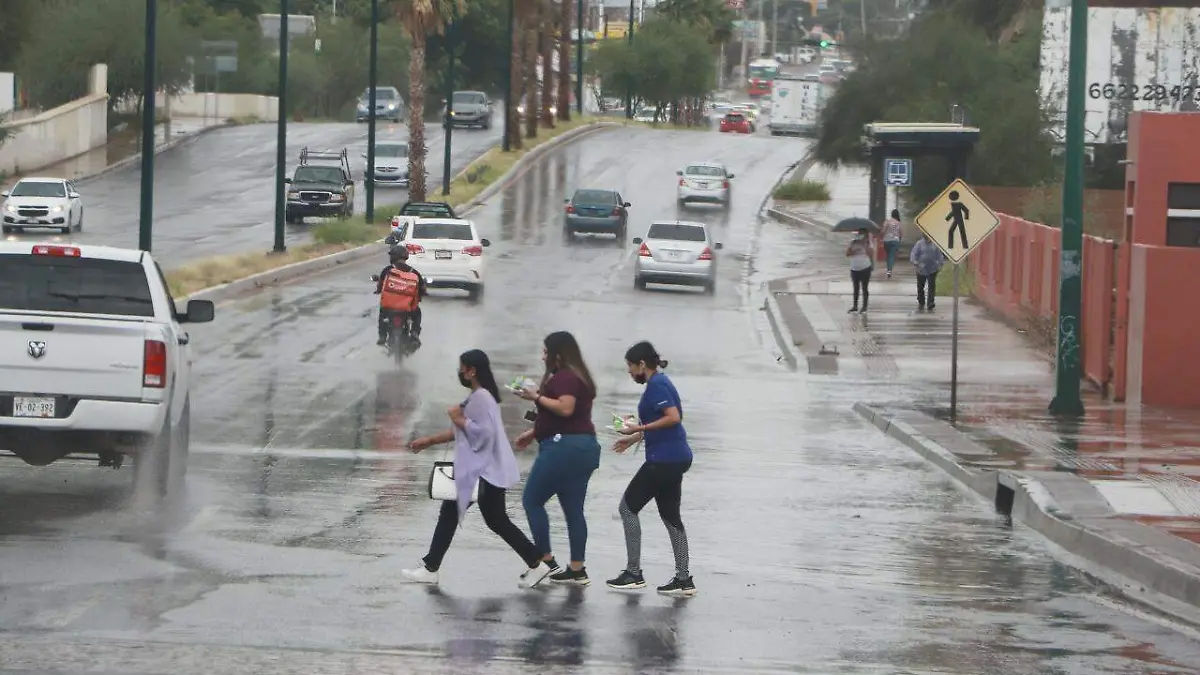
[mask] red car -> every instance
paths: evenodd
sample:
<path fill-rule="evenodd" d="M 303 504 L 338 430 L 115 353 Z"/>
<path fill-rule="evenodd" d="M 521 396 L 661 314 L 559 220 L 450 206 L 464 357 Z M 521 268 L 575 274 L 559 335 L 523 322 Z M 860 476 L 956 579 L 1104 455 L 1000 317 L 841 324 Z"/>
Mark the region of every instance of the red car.
<path fill-rule="evenodd" d="M 728 113 L 720 120 L 720 132 L 731 132 L 751 134 L 755 131 L 752 122 L 744 115 L 740 113 Z"/>

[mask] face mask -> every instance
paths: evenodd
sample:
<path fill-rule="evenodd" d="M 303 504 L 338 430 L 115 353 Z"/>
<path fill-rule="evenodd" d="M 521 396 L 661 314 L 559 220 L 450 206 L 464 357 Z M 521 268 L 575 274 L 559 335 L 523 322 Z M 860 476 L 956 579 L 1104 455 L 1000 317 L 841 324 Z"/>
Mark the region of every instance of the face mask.
<path fill-rule="evenodd" d="M 645 384 L 647 381 L 647 375 L 644 373 L 640 373 L 632 376 L 633 380 L 639 384 Z"/>
<path fill-rule="evenodd" d="M 464 376 L 460 371 L 458 377 L 460 384 L 465 387 L 470 388 L 472 385 L 471 381 Z"/>

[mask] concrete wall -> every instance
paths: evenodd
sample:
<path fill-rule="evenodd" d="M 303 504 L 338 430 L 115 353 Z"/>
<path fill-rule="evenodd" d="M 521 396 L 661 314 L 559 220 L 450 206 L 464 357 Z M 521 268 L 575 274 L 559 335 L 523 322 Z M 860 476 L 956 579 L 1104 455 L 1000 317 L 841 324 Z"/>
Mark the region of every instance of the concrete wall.
<path fill-rule="evenodd" d="M 7 72 L 0 72 L 0 116 L 6 115 L 12 112 L 15 107 L 15 77 L 13 73 Z"/>
<path fill-rule="evenodd" d="M 278 117 L 278 98 L 274 97 L 246 94 L 183 93 L 172 98 L 169 103 L 171 117 L 209 117 L 222 120 L 232 118 L 246 118 L 251 117 L 266 121 L 275 121 Z M 165 110 L 167 104 L 163 101 L 157 101 L 159 110 Z"/>
<path fill-rule="evenodd" d="M 1096 85 L 1086 99 L 1086 141 L 1091 144 L 1123 141 L 1129 114 L 1134 111 L 1191 112 L 1200 110 L 1200 83 L 1197 76 L 1200 71 L 1200 8 L 1163 7 L 1147 8 L 1093 7 L 1089 9 L 1086 83 Z M 1064 133 L 1068 66 L 1070 9 L 1060 2 L 1047 2 L 1043 23 L 1040 92 L 1056 122 L 1052 130 L 1060 140 Z M 1106 84 L 1114 85 L 1105 93 Z"/>
<path fill-rule="evenodd" d="M 9 137 L 0 146 L 0 171 L 9 174 L 28 173 L 82 154 L 107 143 L 108 117 L 107 66 L 100 64 L 93 67 L 89 74 L 89 93 L 84 97 L 40 114 L 35 117 L 2 125 Z"/>

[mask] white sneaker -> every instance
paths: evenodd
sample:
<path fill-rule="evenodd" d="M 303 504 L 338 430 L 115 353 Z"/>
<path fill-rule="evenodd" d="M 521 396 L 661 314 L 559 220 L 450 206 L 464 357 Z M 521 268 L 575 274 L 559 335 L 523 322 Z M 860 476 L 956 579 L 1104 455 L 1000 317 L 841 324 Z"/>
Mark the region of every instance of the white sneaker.
<path fill-rule="evenodd" d="M 549 575 L 555 571 L 548 562 L 541 562 L 534 568 L 529 569 L 519 577 L 518 584 L 520 588 L 530 589 L 536 586 L 546 579 Z"/>
<path fill-rule="evenodd" d="M 439 581 L 439 576 L 437 572 L 431 572 L 423 565 L 416 568 L 402 570 L 402 575 L 407 579 L 414 582 L 437 585 Z"/>

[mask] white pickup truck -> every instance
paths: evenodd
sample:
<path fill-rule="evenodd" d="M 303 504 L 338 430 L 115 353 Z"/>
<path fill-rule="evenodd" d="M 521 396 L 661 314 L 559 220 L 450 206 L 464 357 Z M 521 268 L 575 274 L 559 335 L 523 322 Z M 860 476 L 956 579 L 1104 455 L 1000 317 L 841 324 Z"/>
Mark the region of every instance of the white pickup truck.
<path fill-rule="evenodd" d="M 98 455 L 100 466 L 121 467 L 125 454 L 134 456 L 134 483 L 151 486 L 160 497 L 182 488 L 188 451 L 190 415 L 190 339 L 181 324 L 212 321 L 215 309 L 210 301 L 190 300 L 185 313 L 178 313 L 161 270 L 148 253 L 136 250 L 94 246 L 0 242 L 0 450 L 11 452 L 30 465 L 45 466 L 69 455 Z"/>

